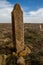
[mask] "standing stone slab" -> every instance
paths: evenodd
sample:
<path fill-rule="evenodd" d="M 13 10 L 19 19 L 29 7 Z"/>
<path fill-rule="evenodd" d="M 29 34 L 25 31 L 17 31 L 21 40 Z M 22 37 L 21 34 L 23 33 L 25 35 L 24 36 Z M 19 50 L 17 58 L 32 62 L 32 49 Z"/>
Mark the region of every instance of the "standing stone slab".
<path fill-rule="evenodd" d="M 23 18 L 23 13 L 19 4 L 16 4 L 14 7 L 13 11 L 12 12 L 12 26 L 13 36 L 14 46 L 17 52 L 17 53 L 23 50 L 24 48 L 24 31 Z"/>

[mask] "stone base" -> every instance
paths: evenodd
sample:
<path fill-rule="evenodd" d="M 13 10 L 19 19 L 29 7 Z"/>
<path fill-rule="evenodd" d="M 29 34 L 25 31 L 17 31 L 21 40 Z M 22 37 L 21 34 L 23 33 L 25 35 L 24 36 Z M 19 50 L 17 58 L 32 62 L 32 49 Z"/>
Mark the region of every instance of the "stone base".
<path fill-rule="evenodd" d="M 23 56 L 22 57 L 27 55 L 31 53 L 31 50 L 29 48 L 28 46 L 27 48 L 26 44 L 24 50 L 19 53 L 19 56 Z"/>

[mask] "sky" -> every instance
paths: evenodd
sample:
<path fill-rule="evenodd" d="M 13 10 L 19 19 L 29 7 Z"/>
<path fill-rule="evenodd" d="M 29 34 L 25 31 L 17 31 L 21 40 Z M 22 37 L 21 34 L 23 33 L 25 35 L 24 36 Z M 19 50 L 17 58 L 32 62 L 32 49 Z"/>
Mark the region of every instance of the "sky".
<path fill-rule="evenodd" d="M 19 3 L 23 11 L 23 22 L 26 23 L 43 23 L 43 0 L 0 0 L 0 23 L 11 23 L 11 13 L 15 4 L 18 3 Z"/>

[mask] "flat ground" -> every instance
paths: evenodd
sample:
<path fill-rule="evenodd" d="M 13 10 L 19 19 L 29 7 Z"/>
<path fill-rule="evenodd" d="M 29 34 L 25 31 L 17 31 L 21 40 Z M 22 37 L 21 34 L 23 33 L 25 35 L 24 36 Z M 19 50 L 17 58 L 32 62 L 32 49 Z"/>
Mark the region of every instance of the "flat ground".
<path fill-rule="evenodd" d="M 28 24 L 26 23 L 24 24 L 24 40 L 25 40 L 25 43 L 31 49 L 32 52 L 31 53 L 32 56 L 36 57 L 34 59 L 36 59 L 41 62 L 40 63 L 42 63 L 41 65 L 43 64 L 42 62 L 43 62 L 43 24 Z M 1 49 L 1 47 L 4 47 L 5 48 L 5 47 L 9 47 L 10 48 L 10 47 L 13 48 L 13 40 L 12 40 L 12 25 L 9 23 L 7 24 L 5 23 L 5 24 L 0 24 L 0 49 Z M 41 27 L 42 29 L 40 29 L 40 25 L 41 25 Z M 3 50 L 2 50 L 3 51 Z M 1 52 L 1 51 L 0 52 Z M 33 59 L 33 58 L 32 59 Z"/>

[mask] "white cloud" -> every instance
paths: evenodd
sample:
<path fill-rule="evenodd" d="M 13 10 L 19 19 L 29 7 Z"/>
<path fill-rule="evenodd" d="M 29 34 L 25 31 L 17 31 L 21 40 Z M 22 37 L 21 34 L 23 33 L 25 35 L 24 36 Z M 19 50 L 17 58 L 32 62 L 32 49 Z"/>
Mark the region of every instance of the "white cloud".
<path fill-rule="evenodd" d="M 11 16 L 12 6 L 8 1 L 4 0 L 0 0 L 0 23 L 4 23 L 3 22 L 7 23 L 11 22 Z"/>
<path fill-rule="evenodd" d="M 27 23 L 43 23 L 43 8 L 41 8 L 36 11 L 24 12 L 24 22 Z"/>
<path fill-rule="evenodd" d="M 24 7 L 23 9 L 24 13 L 23 11 L 24 15 L 23 14 L 24 19 L 24 23 L 43 23 L 43 8 L 41 8 L 36 11 L 32 11 L 28 12 L 27 10 L 29 10 L 28 7 Z M 13 6 L 14 5 L 10 4 L 7 0 L 0 0 L 0 23 L 6 22 L 4 23 L 10 23 L 11 21 L 11 13 Z"/>
<path fill-rule="evenodd" d="M 43 15 L 43 8 L 42 8 L 40 9 L 39 9 L 36 11 L 29 12 L 30 15 L 35 16 L 39 15 Z"/>

